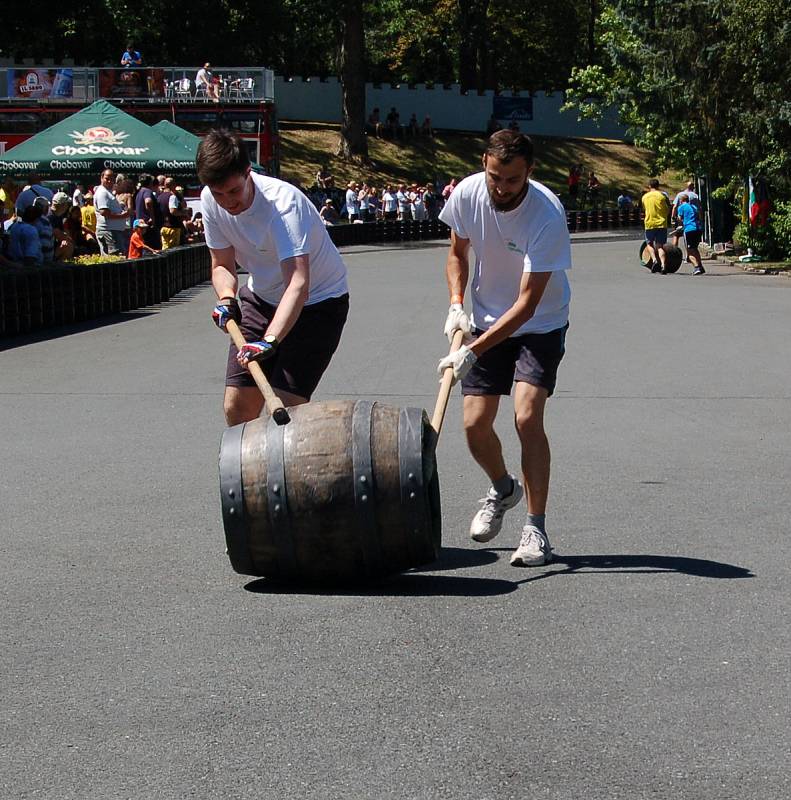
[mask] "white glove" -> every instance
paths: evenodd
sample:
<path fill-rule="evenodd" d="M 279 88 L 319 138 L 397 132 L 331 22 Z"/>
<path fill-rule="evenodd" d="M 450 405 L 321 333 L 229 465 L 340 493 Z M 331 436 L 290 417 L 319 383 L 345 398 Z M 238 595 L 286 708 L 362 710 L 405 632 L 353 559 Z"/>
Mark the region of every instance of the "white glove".
<path fill-rule="evenodd" d="M 444 333 L 451 343 L 456 330 L 461 330 L 464 335 L 463 341 L 469 341 L 471 337 L 471 326 L 469 318 L 466 314 L 461 304 L 455 303 L 450 306 L 444 329 Z"/>
<path fill-rule="evenodd" d="M 438 366 L 438 371 L 441 378 L 446 368 L 453 368 L 453 384 L 465 377 L 477 360 L 475 353 L 466 345 L 462 345 L 458 350 L 441 359 Z"/>

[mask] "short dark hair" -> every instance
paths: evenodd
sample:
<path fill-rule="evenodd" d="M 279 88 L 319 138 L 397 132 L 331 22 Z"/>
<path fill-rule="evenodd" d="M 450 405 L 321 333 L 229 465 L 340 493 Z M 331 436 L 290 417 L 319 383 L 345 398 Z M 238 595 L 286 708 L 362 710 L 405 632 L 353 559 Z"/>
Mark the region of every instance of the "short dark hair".
<path fill-rule="evenodd" d="M 534 155 L 534 150 L 532 141 L 528 136 L 517 131 L 509 130 L 501 130 L 494 133 L 489 137 L 485 151 L 486 155 L 496 158 L 503 163 L 510 163 L 515 157 L 522 157 L 528 166 L 533 165 Z"/>
<path fill-rule="evenodd" d="M 658 189 L 659 185 L 659 180 L 655 178 L 652 178 L 649 182 L 649 187 L 652 189 Z"/>
<path fill-rule="evenodd" d="M 233 176 L 246 173 L 251 164 L 245 143 L 236 133 L 223 129 L 213 129 L 202 140 L 198 148 L 196 159 L 196 170 L 200 182 L 206 185 L 215 185 L 223 183 Z"/>
<path fill-rule="evenodd" d="M 138 177 L 138 182 L 141 186 L 146 188 L 150 185 L 153 180 L 153 176 L 147 173 L 141 173 Z"/>

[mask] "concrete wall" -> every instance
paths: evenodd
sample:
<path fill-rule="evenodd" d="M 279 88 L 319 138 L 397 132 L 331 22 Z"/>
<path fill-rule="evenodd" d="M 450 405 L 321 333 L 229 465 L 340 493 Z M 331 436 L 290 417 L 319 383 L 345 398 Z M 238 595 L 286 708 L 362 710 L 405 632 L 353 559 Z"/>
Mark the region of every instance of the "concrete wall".
<path fill-rule="evenodd" d="M 474 92 L 463 95 L 458 85 L 452 85 L 447 88 L 418 85 L 414 87 L 366 84 L 366 104 L 368 113 L 375 107 L 379 107 L 382 121 L 393 106 L 399 112 L 401 124 L 406 124 L 413 111 L 420 122 L 428 114 L 434 127 L 448 130 L 484 131 L 493 110 L 495 99 L 494 91 L 488 91 L 481 95 Z M 317 78 L 285 78 L 276 75 L 274 90 L 279 119 L 284 120 L 341 123 L 341 88 L 337 77 L 322 81 Z M 562 93 L 550 94 L 538 92 L 532 96 L 532 119 L 518 119 L 520 131 L 530 134 L 567 137 L 593 137 L 625 139 L 626 128 L 619 123 L 615 114 L 611 113 L 600 123 L 587 120 L 578 121 L 575 112 L 559 112 L 564 99 Z M 531 95 L 527 92 L 513 94 L 515 98 L 527 98 Z M 512 97 L 511 93 L 505 93 L 500 97 Z M 505 126 L 508 120 L 501 120 Z"/>

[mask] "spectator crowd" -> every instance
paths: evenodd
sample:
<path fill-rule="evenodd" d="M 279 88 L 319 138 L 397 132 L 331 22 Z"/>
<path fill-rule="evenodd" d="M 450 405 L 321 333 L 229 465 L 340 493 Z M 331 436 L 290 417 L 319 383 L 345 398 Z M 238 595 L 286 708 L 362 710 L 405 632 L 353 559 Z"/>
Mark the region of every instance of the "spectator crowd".
<path fill-rule="evenodd" d="M 315 185 L 309 189 L 303 189 L 316 206 L 325 225 L 330 226 L 345 222 L 354 223 L 373 222 L 378 220 L 417 221 L 437 219 L 439 213 L 458 182 L 455 177 L 439 189 L 430 181 L 397 184 L 387 183 L 381 188 L 367 182 L 349 181 L 344 188 L 334 186 L 334 180 L 324 164 L 317 172 Z"/>
<path fill-rule="evenodd" d="M 87 190 L 83 184 L 64 185 L 56 192 L 40 183 L 37 175 L 31 175 L 26 185 L 19 190 L 12 181 L 6 179 L 0 192 L 0 264 L 33 266 L 72 260 L 76 257 L 90 254 L 117 255 L 133 259 L 183 244 L 203 240 L 202 214 L 194 214 L 184 197 L 184 191 L 171 176 L 141 174 L 135 180 L 106 168 L 101 174 L 97 185 Z"/>

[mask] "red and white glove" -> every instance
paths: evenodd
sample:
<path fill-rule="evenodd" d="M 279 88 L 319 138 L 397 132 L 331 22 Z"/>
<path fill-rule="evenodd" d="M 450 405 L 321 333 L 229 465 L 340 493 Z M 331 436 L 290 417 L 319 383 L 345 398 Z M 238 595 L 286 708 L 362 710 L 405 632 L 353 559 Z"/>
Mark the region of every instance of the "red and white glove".
<path fill-rule="evenodd" d="M 227 332 L 226 325 L 229 320 L 234 320 L 237 324 L 241 323 L 242 316 L 238 302 L 235 297 L 228 297 L 220 299 L 212 312 L 212 318 L 214 322 L 222 331 Z"/>
<path fill-rule="evenodd" d="M 273 356 L 277 349 L 278 343 L 274 336 L 266 337 L 262 341 L 248 342 L 239 349 L 237 356 L 237 360 L 240 365 L 245 367 L 252 361 L 263 361 Z"/>

